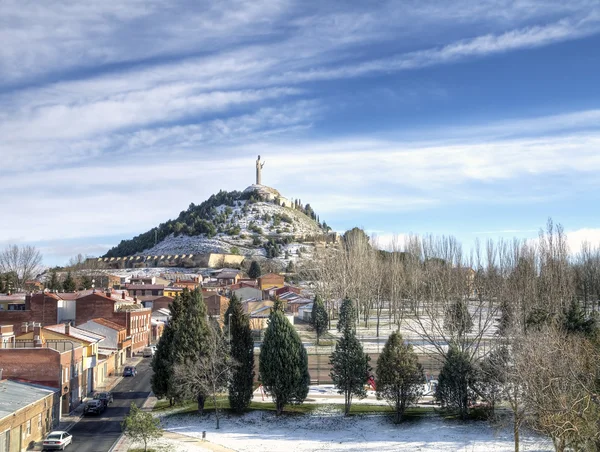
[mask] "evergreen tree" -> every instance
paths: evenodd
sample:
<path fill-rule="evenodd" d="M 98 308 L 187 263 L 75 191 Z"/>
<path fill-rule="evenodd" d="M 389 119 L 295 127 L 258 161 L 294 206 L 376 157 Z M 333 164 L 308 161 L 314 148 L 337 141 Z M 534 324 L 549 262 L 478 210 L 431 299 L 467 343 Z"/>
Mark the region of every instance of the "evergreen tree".
<path fill-rule="evenodd" d="M 454 346 L 450 346 L 445 358 L 444 364 L 439 374 L 437 387 L 435 396 L 437 400 L 441 402 L 442 406 L 457 410 L 462 420 L 467 418 L 469 407 L 476 397 L 473 388 L 477 384 L 476 371 L 467 354 Z"/>
<path fill-rule="evenodd" d="M 259 264 L 256 260 L 252 260 L 248 273 L 249 277 L 253 279 L 258 279 L 261 275 L 262 274 L 260 265 Z"/>
<path fill-rule="evenodd" d="M 596 320 L 592 317 L 587 317 L 579 302 L 577 300 L 573 299 L 569 307 L 564 309 L 564 319 L 562 323 L 563 328 L 567 334 L 579 334 L 591 338 L 593 337 L 596 330 Z"/>
<path fill-rule="evenodd" d="M 227 335 L 231 338 L 230 347 L 232 357 L 239 365 L 233 370 L 233 374 L 229 384 L 229 400 L 231 409 L 241 414 L 249 405 L 251 401 L 253 392 L 254 366 L 254 343 L 249 322 L 249 318 L 243 311 L 241 302 L 234 293 L 231 299 L 225 317 L 229 331 Z"/>
<path fill-rule="evenodd" d="M 395 332 L 390 335 L 378 360 L 377 365 L 376 391 L 378 399 L 386 399 L 395 411 L 395 422 L 399 423 L 407 406 L 417 401 L 423 392 L 422 385 L 425 381 L 423 369 L 411 345 L 404 343 L 402 336 Z"/>
<path fill-rule="evenodd" d="M 367 382 L 371 368 L 369 364 L 370 358 L 368 355 L 363 353 L 363 348 L 355 333 L 354 325 L 344 327 L 342 336 L 338 339 L 335 350 L 330 357 L 331 370 L 330 375 L 334 384 L 338 389 L 338 393 L 344 394 L 345 400 L 345 415 L 349 414 L 353 395 L 361 399 L 366 397 L 365 383 Z"/>
<path fill-rule="evenodd" d="M 47 284 L 46 287 L 51 291 L 56 291 L 60 289 L 60 282 L 58 281 L 58 277 L 56 272 L 57 271 L 53 270 L 50 275 L 50 279 Z"/>
<path fill-rule="evenodd" d="M 181 295 L 177 294 L 169 306 L 171 316 L 158 343 L 156 352 L 152 361 L 153 375 L 151 379 L 152 390 L 159 399 L 164 397 L 168 398 L 171 405 L 179 399 L 174 380 L 173 379 L 173 372 L 176 361 L 175 344 L 178 329 L 181 328 L 182 322 L 183 311 Z"/>
<path fill-rule="evenodd" d="M 340 310 L 339 321 L 338 319 L 337 330 L 342 331 L 348 327 L 354 329 L 357 318 L 357 312 L 353 302 L 349 298 L 345 298 L 342 303 Z"/>
<path fill-rule="evenodd" d="M 327 329 L 329 319 L 323 302 L 320 296 L 316 294 L 313 304 L 311 315 L 311 324 L 315 330 L 317 338 L 317 345 L 319 345 L 319 341 L 320 337 Z"/>
<path fill-rule="evenodd" d="M 5 293 L 6 291 L 4 285 L 4 275 L 0 274 L 0 293 Z"/>
<path fill-rule="evenodd" d="M 79 289 L 82 290 L 90 289 L 92 285 L 92 281 L 90 277 L 86 275 L 82 275 L 79 282 Z"/>
<path fill-rule="evenodd" d="M 195 363 L 198 357 L 202 354 L 203 348 L 210 333 L 207 317 L 207 312 L 206 305 L 203 299 L 201 289 L 198 288 L 191 291 L 184 289 L 181 294 L 181 311 L 175 323 L 175 332 L 173 349 L 175 353 L 174 360 L 174 366 Z M 195 397 L 198 403 L 198 411 L 203 414 L 204 404 L 207 394 L 205 390 L 200 386 L 177 387 L 178 394 L 180 398 L 188 398 Z"/>
<path fill-rule="evenodd" d="M 74 292 L 76 288 L 76 285 L 74 280 L 71 275 L 71 272 L 68 272 L 66 277 L 62 285 L 64 293 L 65 292 Z"/>
<path fill-rule="evenodd" d="M 261 348 L 259 364 L 260 378 L 265 389 L 272 397 L 276 407 L 276 413 L 280 416 L 286 404 L 301 404 L 307 397 L 310 380 L 307 353 L 296 331 L 286 317 L 281 309 L 281 301 L 273 307 L 269 320 L 268 325 Z"/>

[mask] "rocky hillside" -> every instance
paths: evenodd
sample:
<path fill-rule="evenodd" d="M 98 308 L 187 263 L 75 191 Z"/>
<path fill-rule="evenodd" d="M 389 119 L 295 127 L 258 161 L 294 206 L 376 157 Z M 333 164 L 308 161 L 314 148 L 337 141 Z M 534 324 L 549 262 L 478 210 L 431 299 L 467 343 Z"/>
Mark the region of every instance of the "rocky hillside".
<path fill-rule="evenodd" d="M 325 223 L 321 224 L 310 205 L 302 205 L 298 202 L 292 203 L 280 196 L 276 190 L 261 186 L 251 186 L 243 192 L 220 192 L 199 205 L 192 204 L 175 219 L 162 224 L 130 240 L 124 240 L 117 246 L 108 251 L 104 257 L 119 257 L 140 254 L 202 254 L 211 252 L 241 254 L 249 256 L 281 257 L 297 248 L 292 245 L 323 236 L 330 230 Z"/>

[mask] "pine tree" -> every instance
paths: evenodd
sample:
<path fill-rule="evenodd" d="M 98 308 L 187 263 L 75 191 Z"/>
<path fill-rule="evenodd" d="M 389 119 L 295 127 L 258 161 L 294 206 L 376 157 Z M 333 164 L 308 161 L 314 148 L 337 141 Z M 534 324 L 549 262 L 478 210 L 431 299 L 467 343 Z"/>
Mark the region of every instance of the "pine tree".
<path fill-rule="evenodd" d="M 249 277 L 253 279 L 258 279 L 261 275 L 262 274 L 261 269 L 259 263 L 255 260 L 254 259 L 251 263 L 248 273 Z"/>
<path fill-rule="evenodd" d="M 339 321 L 338 319 L 337 330 L 342 331 L 348 327 L 354 329 L 357 317 L 357 312 L 353 302 L 349 298 L 345 298 L 342 303 L 340 310 Z"/>
<path fill-rule="evenodd" d="M 451 345 L 445 357 L 444 364 L 438 376 L 438 384 L 435 396 L 437 400 L 441 402 L 442 406 L 457 410 L 462 420 L 467 418 L 469 407 L 471 403 L 475 400 L 475 394 L 473 390 L 477 382 L 477 376 L 476 371 L 466 353 Z"/>
<path fill-rule="evenodd" d="M 84 275 L 80 277 L 79 285 L 79 289 L 82 290 L 90 289 L 92 285 L 92 280 L 89 276 L 85 275 Z"/>
<path fill-rule="evenodd" d="M 378 360 L 377 366 L 376 390 L 378 399 L 386 399 L 395 411 L 395 422 L 399 423 L 407 406 L 416 402 L 423 392 L 422 385 L 425 381 L 423 369 L 411 345 L 403 342 L 403 337 L 399 333 L 395 332 L 390 335 Z"/>
<path fill-rule="evenodd" d="M 351 326 L 347 325 L 344 327 L 342 336 L 338 339 L 335 350 L 330 357 L 331 370 L 330 375 L 334 384 L 338 389 L 338 393 L 344 394 L 345 400 L 345 415 L 349 415 L 352 399 L 355 395 L 360 399 L 366 397 L 365 383 L 367 382 L 371 368 L 369 364 L 370 358 L 368 355 L 363 353 L 363 348 L 355 333 L 354 325 Z"/>
<path fill-rule="evenodd" d="M 76 288 L 76 284 L 71 275 L 71 272 L 68 272 L 66 277 L 64 281 L 63 282 L 63 291 L 66 292 L 74 292 Z"/>
<path fill-rule="evenodd" d="M 53 270 L 50 275 L 50 279 L 47 284 L 47 288 L 51 291 L 56 291 L 60 289 L 60 283 L 59 283 L 57 274 L 55 270 Z"/>
<path fill-rule="evenodd" d="M 5 279 L 3 274 L 0 274 L 0 293 L 6 293 L 5 284 L 4 279 Z"/>
<path fill-rule="evenodd" d="M 329 319 L 323 302 L 320 296 L 316 294 L 313 304 L 311 315 L 311 324 L 315 330 L 317 338 L 317 345 L 319 345 L 319 341 L 320 337 L 327 329 Z"/>
<path fill-rule="evenodd" d="M 307 397 L 310 380 L 307 353 L 296 331 L 284 314 L 280 307 L 282 303 L 278 302 L 273 308 L 261 348 L 259 364 L 260 378 L 265 389 L 272 397 L 276 407 L 276 413 L 280 416 L 286 404 L 301 404 Z"/>

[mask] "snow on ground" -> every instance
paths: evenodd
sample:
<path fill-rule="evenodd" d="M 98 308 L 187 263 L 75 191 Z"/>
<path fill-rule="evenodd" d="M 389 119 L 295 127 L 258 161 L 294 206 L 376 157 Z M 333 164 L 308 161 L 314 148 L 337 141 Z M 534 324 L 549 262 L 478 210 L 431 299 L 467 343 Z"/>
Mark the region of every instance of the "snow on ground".
<path fill-rule="evenodd" d="M 395 425 L 389 416 L 371 415 L 345 417 L 325 405 L 320 411 L 304 415 L 285 415 L 278 417 L 272 412 L 253 411 L 242 416 L 224 415 L 221 420 L 221 428 L 216 431 L 214 415 L 200 417 L 192 415 L 174 415 L 163 418 L 163 427 L 170 431 L 199 438 L 204 430 L 208 441 L 240 452 L 259 451 L 270 452 L 291 451 L 297 452 L 310 451 L 404 451 L 435 452 L 457 451 L 472 452 L 480 451 L 491 452 L 514 451 L 513 437 L 509 428 L 496 431 L 483 421 L 463 423 L 455 420 L 445 420 L 438 416 L 432 416 Z M 521 439 L 521 450 L 532 452 L 553 451 L 551 442 L 544 438 L 524 432 Z"/>

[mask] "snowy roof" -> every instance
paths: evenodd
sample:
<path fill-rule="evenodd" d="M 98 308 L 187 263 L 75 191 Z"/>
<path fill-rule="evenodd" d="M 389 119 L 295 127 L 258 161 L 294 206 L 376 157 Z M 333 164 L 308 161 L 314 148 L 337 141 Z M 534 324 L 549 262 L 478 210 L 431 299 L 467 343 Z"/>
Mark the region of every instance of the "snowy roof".
<path fill-rule="evenodd" d="M 55 389 L 40 385 L 22 382 L 7 380 L 0 380 L 0 420 L 1 420 L 45 397 L 58 391 Z"/>
<path fill-rule="evenodd" d="M 94 343 L 99 342 L 105 338 L 104 336 L 81 329 L 74 327 L 70 327 L 68 335 L 65 331 L 66 329 L 66 324 L 58 324 L 44 327 L 45 329 L 69 336 L 89 343 Z"/>

